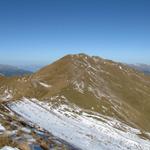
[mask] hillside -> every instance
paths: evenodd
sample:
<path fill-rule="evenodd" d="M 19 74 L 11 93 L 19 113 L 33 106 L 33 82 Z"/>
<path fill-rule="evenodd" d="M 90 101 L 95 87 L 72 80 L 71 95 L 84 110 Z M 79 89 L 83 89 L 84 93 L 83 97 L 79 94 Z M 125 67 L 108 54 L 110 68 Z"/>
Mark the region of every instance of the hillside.
<path fill-rule="evenodd" d="M 99 132 L 98 128 L 102 128 L 100 121 L 105 122 L 103 126 L 108 126 L 108 131 L 111 127 L 114 134 L 118 132 L 123 136 L 128 136 L 121 132 L 130 132 L 129 128 L 133 128 L 131 131 L 135 129 L 139 131 L 135 133 L 138 138 L 147 139 L 149 145 L 150 119 L 149 115 L 150 113 L 150 77 L 143 74 L 123 64 L 104 59 L 94 56 L 90 56 L 83 54 L 79 54 L 77 55 L 68 55 L 53 63 L 43 68 L 34 74 L 22 77 L 15 77 L 9 78 L 1 76 L 0 79 L 0 98 L 2 102 L 10 101 L 10 108 L 17 113 L 27 119 L 37 124 L 38 123 L 45 129 L 46 129 L 62 139 L 78 146 L 83 149 L 82 145 L 78 145 L 76 141 L 64 138 L 58 131 L 67 129 L 71 131 L 71 126 L 65 125 L 65 120 L 74 126 L 74 129 L 78 130 L 80 132 L 87 132 L 90 137 L 89 128 L 85 122 L 86 122 L 94 126 L 98 125 L 96 129 Z M 63 118 L 62 114 L 66 112 L 65 116 L 76 117 L 71 121 L 64 117 L 64 119 L 57 123 L 57 119 L 55 120 L 47 121 L 50 125 L 53 121 L 57 124 L 56 127 L 52 125 L 52 129 L 46 124 L 40 122 L 39 118 L 35 119 L 32 117 L 39 117 L 34 115 L 34 112 L 41 113 L 37 111 L 39 108 L 45 117 L 45 113 L 52 112 L 50 116 L 54 113 Z M 76 129 L 78 120 L 81 116 L 83 123 L 82 125 L 86 127 L 82 129 Z M 64 127 L 58 127 L 61 121 Z M 19 108 L 23 108 L 27 111 L 22 112 Z M 67 131 L 61 134 L 68 136 Z M 22 97 L 27 98 L 32 101 L 24 100 Z M 78 134 L 73 134 L 73 140 Z M 92 116 L 93 120 L 85 117 Z M 130 148 L 136 149 L 134 144 Z M 110 137 L 113 139 L 112 142 L 114 144 L 114 137 Z M 98 148 L 97 143 L 94 149 Z M 11 104 L 12 99 L 14 101 L 12 105 Z M 43 102 L 37 102 L 36 100 L 39 100 Z M 110 135 L 104 135 L 108 138 Z M 96 122 L 97 118 L 100 122 Z M 94 132 L 96 130 L 90 129 Z M 39 106 L 43 106 L 40 109 Z M 103 137 L 97 137 L 98 139 Z M 132 141 L 135 138 L 131 138 Z M 89 139 L 84 138 L 88 141 Z M 94 134 L 93 136 L 98 136 Z"/>

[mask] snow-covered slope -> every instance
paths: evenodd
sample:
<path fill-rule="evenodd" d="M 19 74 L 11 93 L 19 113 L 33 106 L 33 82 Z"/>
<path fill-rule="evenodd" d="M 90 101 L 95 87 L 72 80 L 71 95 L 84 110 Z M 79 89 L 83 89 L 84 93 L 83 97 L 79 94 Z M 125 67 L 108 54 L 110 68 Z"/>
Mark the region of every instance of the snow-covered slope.
<path fill-rule="evenodd" d="M 70 103 L 64 96 L 56 96 L 62 102 L 59 104 L 49 103 L 45 102 L 41 102 L 35 99 L 30 99 L 24 98 L 20 101 L 9 103 L 8 107 L 27 120 L 45 129 L 50 132 L 54 135 L 68 142 L 74 146 L 84 150 L 130 150 L 128 149 L 135 150 L 150 150 L 150 140 L 145 140 L 140 137 L 141 132 L 137 129 L 132 128 L 125 124 L 115 119 L 108 117 L 104 116 L 94 112 L 81 109 L 75 105 Z M 144 134 L 149 134 L 148 132 Z"/>

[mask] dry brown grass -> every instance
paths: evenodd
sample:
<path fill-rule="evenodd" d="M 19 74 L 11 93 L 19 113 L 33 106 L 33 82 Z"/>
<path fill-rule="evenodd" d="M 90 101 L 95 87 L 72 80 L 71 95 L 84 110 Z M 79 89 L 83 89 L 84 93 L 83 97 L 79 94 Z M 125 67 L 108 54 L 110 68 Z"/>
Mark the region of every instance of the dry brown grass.
<path fill-rule="evenodd" d="M 21 150 L 31 150 L 28 144 L 26 143 L 22 143 L 17 147 Z"/>
<path fill-rule="evenodd" d="M 11 140 L 12 139 L 7 136 L 0 136 L 0 148 L 6 146 L 6 145 L 9 146 L 14 146 L 12 147 L 16 146 L 16 143 L 15 142 Z"/>
<path fill-rule="evenodd" d="M 37 141 L 40 145 L 43 150 L 49 150 L 49 143 L 45 141 L 41 138 L 38 138 Z"/>

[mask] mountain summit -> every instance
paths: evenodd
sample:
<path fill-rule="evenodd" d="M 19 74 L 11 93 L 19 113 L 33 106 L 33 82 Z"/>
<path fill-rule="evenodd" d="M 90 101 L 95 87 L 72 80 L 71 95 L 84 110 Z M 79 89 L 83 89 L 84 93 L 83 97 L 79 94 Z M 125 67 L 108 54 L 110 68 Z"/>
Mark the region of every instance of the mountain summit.
<path fill-rule="evenodd" d="M 113 118 L 129 126 L 137 129 L 141 131 L 139 135 L 143 138 L 149 139 L 148 135 L 145 133 L 150 131 L 150 116 L 149 118 L 150 110 L 150 77 L 143 74 L 121 63 L 114 62 L 110 60 L 103 59 L 99 57 L 93 56 L 89 56 L 85 54 L 78 54 L 76 55 L 68 55 L 45 67 L 40 70 L 34 74 L 22 77 L 15 77 L 11 78 L 1 77 L 0 80 L 0 88 L 1 101 L 7 101 L 20 100 L 24 97 L 29 98 L 27 99 L 35 98 L 43 102 L 49 103 L 56 107 L 60 105 L 65 104 L 69 105 L 73 104 L 83 110 L 87 110 L 91 112 L 97 113 L 104 116 Z M 123 130 L 123 127 L 115 125 L 114 126 L 120 130 Z"/>

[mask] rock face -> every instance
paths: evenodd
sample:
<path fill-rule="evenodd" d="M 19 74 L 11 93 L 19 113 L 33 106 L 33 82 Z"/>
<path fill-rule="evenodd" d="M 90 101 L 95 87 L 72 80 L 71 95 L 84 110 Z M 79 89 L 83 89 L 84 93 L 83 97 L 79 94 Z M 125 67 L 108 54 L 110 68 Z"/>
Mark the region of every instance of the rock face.
<path fill-rule="evenodd" d="M 144 139 L 149 137 L 143 133 L 150 130 L 150 116 L 149 118 L 150 110 L 150 77 L 143 74 L 123 64 L 103 59 L 99 57 L 91 56 L 93 57 L 83 54 L 79 54 L 77 55 L 68 55 L 53 63 L 43 68 L 34 74 L 22 77 L 11 77 L 13 78 L 0 77 L 0 99 L 4 101 L 9 100 L 19 100 L 23 97 L 32 98 L 36 98 L 39 100 L 59 105 L 64 102 L 59 99 L 58 101 L 57 97 L 64 96 L 69 102 L 74 104 L 82 109 L 84 109 L 98 113 L 108 117 L 112 117 L 128 125 L 136 128 L 142 131 L 141 135 Z"/>

